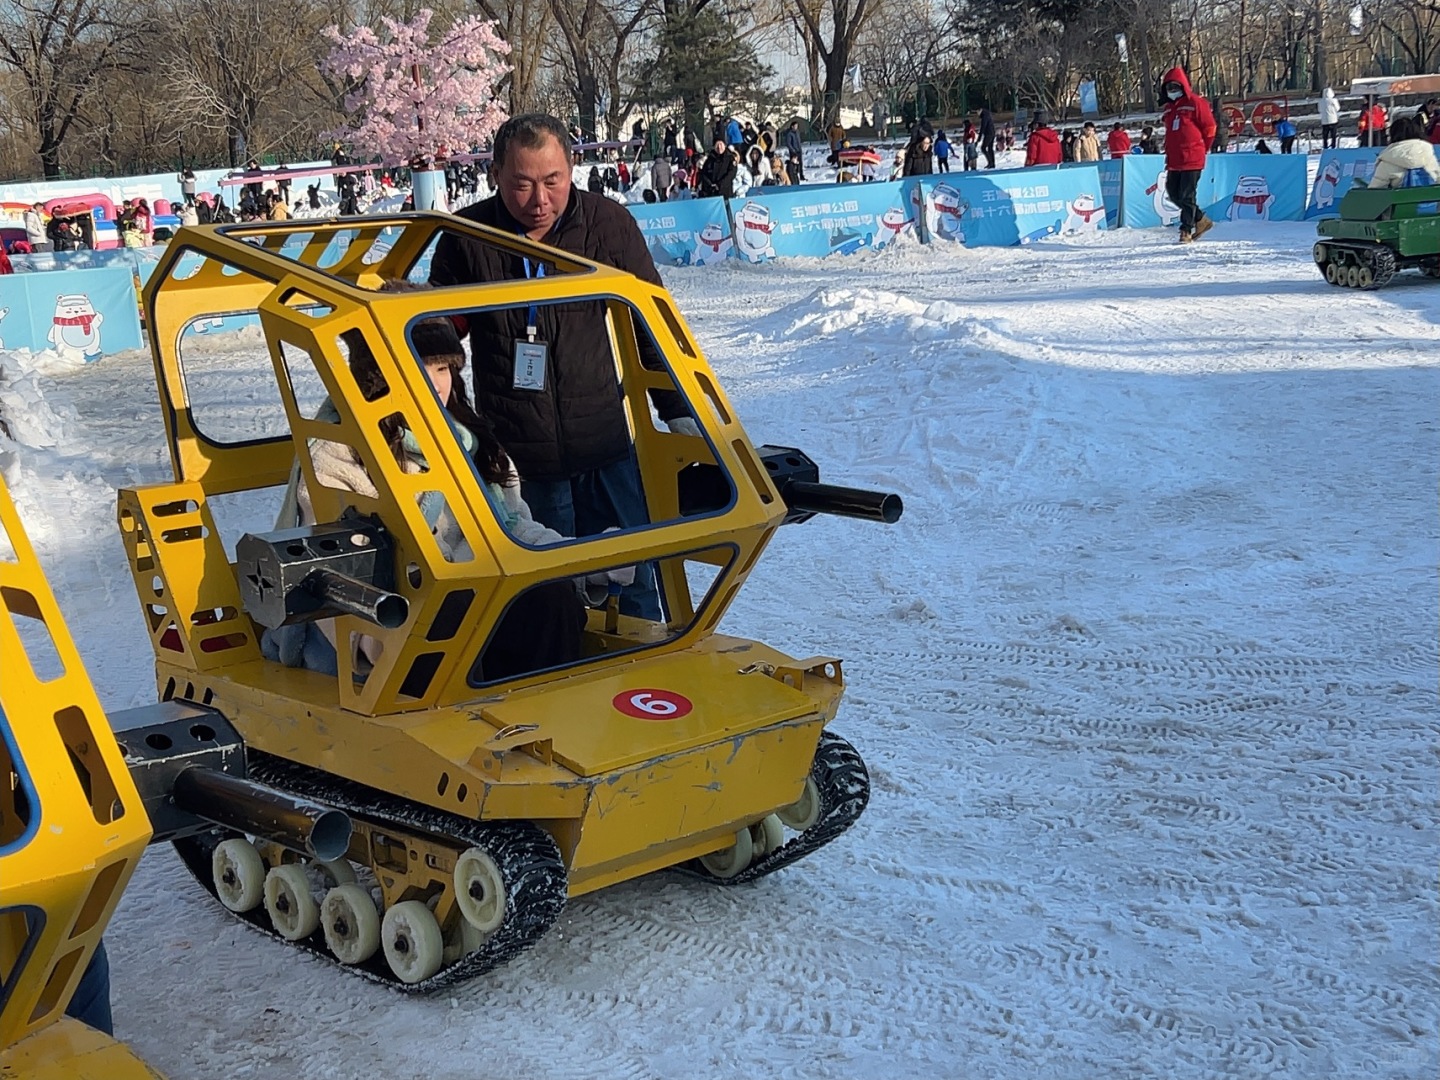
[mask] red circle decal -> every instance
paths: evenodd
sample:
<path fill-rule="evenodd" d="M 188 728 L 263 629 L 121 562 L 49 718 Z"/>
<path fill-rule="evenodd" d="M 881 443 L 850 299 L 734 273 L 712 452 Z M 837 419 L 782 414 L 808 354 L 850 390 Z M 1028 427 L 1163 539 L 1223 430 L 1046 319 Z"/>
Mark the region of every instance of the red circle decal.
<path fill-rule="evenodd" d="M 692 702 L 683 696 L 670 691 L 646 688 L 623 691 L 614 697 L 612 704 L 617 711 L 634 718 L 655 721 L 667 721 L 680 718 L 690 713 L 693 708 Z"/>

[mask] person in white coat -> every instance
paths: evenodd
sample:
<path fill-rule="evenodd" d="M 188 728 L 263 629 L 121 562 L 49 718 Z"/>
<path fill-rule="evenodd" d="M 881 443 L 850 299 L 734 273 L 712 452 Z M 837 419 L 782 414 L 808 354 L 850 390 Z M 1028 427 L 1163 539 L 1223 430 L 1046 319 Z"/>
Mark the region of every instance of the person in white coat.
<path fill-rule="evenodd" d="M 1421 170 L 1431 184 L 1440 184 L 1440 164 L 1437 160 L 1434 146 L 1425 139 L 1417 121 L 1410 117 L 1401 117 L 1392 123 L 1390 141 L 1377 159 L 1374 173 L 1369 183 L 1369 188 L 1395 188 L 1406 186 L 1407 175 L 1413 170 Z"/>
<path fill-rule="evenodd" d="M 51 245 L 47 235 L 42 203 L 36 202 L 28 209 L 24 211 L 23 222 L 26 234 L 26 239 L 33 251 L 38 252 L 51 250 Z"/>
<path fill-rule="evenodd" d="M 1338 148 L 1339 104 L 1331 87 L 1325 87 L 1319 105 L 1319 117 L 1322 129 L 1322 144 L 1325 149 Z"/>

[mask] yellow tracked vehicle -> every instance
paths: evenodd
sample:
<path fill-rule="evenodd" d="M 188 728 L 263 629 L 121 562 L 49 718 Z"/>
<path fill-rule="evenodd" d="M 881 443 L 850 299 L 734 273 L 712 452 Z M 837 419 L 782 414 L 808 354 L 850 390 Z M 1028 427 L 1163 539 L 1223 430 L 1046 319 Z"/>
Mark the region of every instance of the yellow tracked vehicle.
<path fill-rule="evenodd" d="M 153 647 L 161 702 L 183 702 L 190 720 L 240 750 L 244 768 L 189 770 L 174 787 L 181 806 L 245 805 L 229 828 L 184 829 L 175 844 L 192 872 L 228 909 L 260 929 L 400 988 L 430 990 L 493 968 L 539 938 L 571 897 L 671 866 L 720 884 L 750 881 L 807 855 L 854 823 L 869 798 L 866 768 L 849 743 L 828 731 L 844 687 L 838 658 L 794 659 L 762 644 L 714 632 L 777 527 L 820 511 L 894 522 L 899 497 L 820 484 L 816 467 L 797 449 L 753 446 L 667 292 L 621 272 L 444 214 L 402 214 L 375 218 L 247 224 L 180 230 L 145 289 L 144 307 L 175 480 L 119 492 L 118 518 Z M 425 319 L 538 309 L 554 304 L 608 343 L 650 520 L 645 526 L 538 545 L 521 541 L 454 431 L 414 349 L 414 329 Z M 616 588 L 592 592 L 575 662 L 491 677 L 486 660 L 508 611 L 540 588 L 621 578 L 630 567 L 655 580 L 660 617 L 626 615 Z M 385 283 L 424 280 L 437 242 L 459 235 L 545 269 L 532 279 L 394 292 Z M 338 675 L 267 660 L 266 642 L 315 620 L 329 620 Z M 321 445 L 347 447 L 375 493 L 327 487 L 314 462 Z M 314 525 L 274 527 L 282 490 L 297 467 L 314 506 Z M 658 421 L 651 398 L 678 393 L 700 434 L 675 434 Z M 385 434 L 402 429 L 423 454 L 424 469 L 404 469 Z M 373 357 L 381 379 L 361 385 L 352 366 L 357 347 Z M 242 774 L 259 793 L 248 799 L 226 784 Z M 437 520 L 461 541 L 440 544 Z"/>

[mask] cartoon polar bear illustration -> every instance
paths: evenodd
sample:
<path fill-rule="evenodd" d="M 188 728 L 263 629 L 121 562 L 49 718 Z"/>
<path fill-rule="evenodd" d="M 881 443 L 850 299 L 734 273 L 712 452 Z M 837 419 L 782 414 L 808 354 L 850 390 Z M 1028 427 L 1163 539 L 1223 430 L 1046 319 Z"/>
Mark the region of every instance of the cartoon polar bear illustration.
<path fill-rule="evenodd" d="M 94 361 L 102 354 L 100 328 L 104 315 L 95 310 L 87 294 L 63 294 L 58 296 L 51 330 L 47 337 L 61 357 L 70 360 Z"/>
<path fill-rule="evenodd" d="M 774 226 L 769 209 L 759 202 L 748 200 L 735 219 L 735 243 L 741 254 L 752 263 L 774 256 L 773 239 Z"/>
<path fill-rule="evenodd" d="M 1270 209 L 1275 198 L 1269 189 L 1267 179 L 1259 176 L 1241 176 L 1238 181 L 1227 215 L 1230 221 L 1251 220 L 1269 220 Z"/>
<path fill-rule="evenodd" d="M 877 223 L 878 227 L 875 234 L 874 247 L 878 249 L 896 241 L 901 234 L 913 223 L 904 210 L 896 207 L 892 207 L 884 213 Z"/>
<path fill-rule="evenodd" d="M 1099 230 L 1104 218 L 1104 210 L 1099 206 L 1093 194 L 1082 193 L 1071 202 L 1062 229 L 1063 233 L 1091 232 Z"/>
<path fill-rule="evenodd" d="M 1177 222 L 1181 216 L 1179 208 L 1170 199 L 1165 189 L 1167 170 L 1162 169 L 1158 175 L 1155 184 L 1145 189 L 1147 194 L 1152 195 L 1153 199 L 1154 210 L 1159 217 L 1162 225 L 1167 227 Z"/>
<path fill-rule="evenodd" d="M 732 238 L 726 233 L 721 225 L 712 222 L 704 227 L 696 236 L 696 246 L 692 260 L 693 264 L 699 266 L 720 262 L 728 258 L 732 247 Z"/>
<path fill-rule="evenodd" d="M 1342 175 L 1340 162 L 1331 160 L 1318 175 L 1315 184 L 1312 203 L 1317 208 L 1327 208 L 1334 204 L 1336 195 L 1336 190 Z"/>
<path fill-rule="evenodd" d="M 933 237 L 961 243 L 965 242 L 965 216 L 971 208 L 958 189 L 942 181 L 929 190 L 928 196 L 922 198 L 920 186 L 915 187 L 912 196 L 917 202 L 918 208 L 924 210 L 927 227 Z"/>

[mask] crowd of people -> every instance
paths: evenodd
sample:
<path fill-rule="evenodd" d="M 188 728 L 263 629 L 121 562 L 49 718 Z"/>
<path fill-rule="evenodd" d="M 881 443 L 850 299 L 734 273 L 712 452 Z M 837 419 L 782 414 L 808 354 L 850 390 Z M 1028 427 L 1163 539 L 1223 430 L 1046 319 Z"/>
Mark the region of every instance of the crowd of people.
<path fill-rule="evenodd" d="M 653 153 L 647 153 L 645 120 L 636 120 L 629 141 L 598 148 L 575 126 L 569 127 L 567 146 L 589 192 L 625 196 L 638 187 L 644 202 L 739 196 L 752 187 L 793 186 L 807 181 L 800 119 L 782 125 L 716 116 L 705 148 L 693 128 L 666 121 Z M 1020 137 L 1026 166 L 1050 166 L 1140 154 L 1165 154 L 1171 178 L 1191 171 L 1198 154 L 1226 151 L 1230 132 L 1217 99 L 1207 100 L 1194 92 L 1178 67 L 1162 80 L 1165 108 L 1159 124 L 1143 123 L 1136 132 L 1115 120 L 1103 134 L 1094 121 L 1057 131 L 1044 110 L 1035 112 Z M 997 167 L 997 153 L 1016 149 L 1015 124 L 997 121 L 989 108 L 982 108 L 947 131 L 921 116 L 891 160 L 872 144 L 855 144 L 839 121 L 827 128 L 828 158 L 840 182 L 863 182 Z M 223 192 L 200 193 L 193 169 L 178 174 L 183 199 L 169 208 L 181 225 L 284 219 L 323 208 L 329 198 L 315 181 L 292 203 L 287 165 L 269 172 L 252 157 L 241 174 L 234 207 L 227 206 Z M 1430 100 L 1412 114 L 1392 119 L 1379 101 L 1369 98 L 1355 118 L 1359 145 L 1405 144 L 1404 152 L 1384 158 L 1386 169 L 1426 170 L 1435 155 L 1414 144 L 1440 145 L 1440 101 Z M 47 216 L 41 202 L 24 212 L 25 239 L 10 242 L 9 254 L 94 248 L 94 221 L 89 206 L 57 207 Z M 338 215 L 358 215 L 371 198 L 397 193 L 402 179 L 376 163 L 356 164 L 338 142 L 332 148 Z M 489 189 L 484 179 L 488 147 L 461 154 L 436 153 L 433 160 L 443 165 L 447 197 L 452 205 L 471 200 Z M 122 245 L 144 248 L 165 236 L 147 199 L 126 199 L 115 220 Z M 1317 105 L 1322 147 L 1339 146 L 1340 104 L 1332 89 L 1326 88 Z M 1294 153 L 1299 131 L 1290 116 L 1281 115 L 1272 128 L 1281 153 Z M 1183 215 L 1186 192 L 1181 188 L 1182 234 L 1195 238 L 1207 229 L 1202 214 Z M 1170 93 L 1176 85 L 1187 106 L 1177 128 Z M 1273 152 L 1264 137 L 1254 147 L 1259 153 Z"/>

